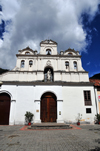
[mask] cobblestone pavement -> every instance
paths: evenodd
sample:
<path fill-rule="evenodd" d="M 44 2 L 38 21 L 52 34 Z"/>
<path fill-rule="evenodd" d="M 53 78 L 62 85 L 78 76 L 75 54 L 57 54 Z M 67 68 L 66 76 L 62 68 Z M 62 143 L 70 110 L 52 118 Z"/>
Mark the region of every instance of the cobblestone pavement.
<path fill-rule="evenodd" d="M 23 131 L 19 130 L 24 126 L 0 126 L 0 151 L 100 151 L 100 125 L 81 125 L 80 128 L 82 129 L 63 130 L 33 130 Z"/>

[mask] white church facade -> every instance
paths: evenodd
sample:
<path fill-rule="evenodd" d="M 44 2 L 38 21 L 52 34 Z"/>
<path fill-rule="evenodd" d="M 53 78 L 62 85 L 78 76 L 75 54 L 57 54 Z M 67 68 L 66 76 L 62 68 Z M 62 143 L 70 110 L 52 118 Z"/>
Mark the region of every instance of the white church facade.
<path fill-rule="evenodd" d="M 76 123 L 77 119 L 78 113 L 82 114 L 82 119 L 80 120 L 84 123 L 85 122 L 94 123 L 94 118 L 97 111 L 98 106 L 95 98 L 95 94 L 93 85 L 89 81 L 88 73 L 82 68 L 81 59 L 79 52 L 69 48 L 69 49 L 65 51 L 61 51 L 60 54 L 57 51 L 57 43 L 51 40 L 45 40 L 40 43 L 40 52 L 34 51 L 28 47 L 22 50 L 19 50 L 19 53 L 16 55 L 17 59 L 16 67 L 12 70 L 1 75 L 0 76 L 0 117 L 0 124 L 5 124 L 14 125 L 25 124 L 25 116 L 26 111 L 31 111 L 34 115 L 34 123 L 48 122 L 67 123 Z"/>

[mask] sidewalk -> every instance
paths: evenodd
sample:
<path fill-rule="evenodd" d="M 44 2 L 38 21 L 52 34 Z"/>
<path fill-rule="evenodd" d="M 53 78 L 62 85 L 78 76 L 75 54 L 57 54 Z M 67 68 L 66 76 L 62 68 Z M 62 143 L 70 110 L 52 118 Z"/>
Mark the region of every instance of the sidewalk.
<path fill-rule="evenodd" d="M 25 126 L 0 126 L 0 151 L 100 151 L 100 125 L 81 125 L 80 128 L 82 129 L 73 128 L 75 129 L 65 130 L 24 130 L 20 130 Z M 77 127 L 77 125 L 73 125 L 76 127 Z"/>

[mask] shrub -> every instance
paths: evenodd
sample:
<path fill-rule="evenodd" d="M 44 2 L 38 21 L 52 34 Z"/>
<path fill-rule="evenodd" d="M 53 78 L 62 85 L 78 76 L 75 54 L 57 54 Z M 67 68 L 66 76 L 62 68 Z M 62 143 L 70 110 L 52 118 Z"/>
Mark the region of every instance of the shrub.
<path fill-rule="evenodd" d="M 33 119 L 34 114 L 32 114 L 32 113 L 27 111 L 25 115 L 25 120 L 27 123 L 31 123 L 31 122 Z"/>

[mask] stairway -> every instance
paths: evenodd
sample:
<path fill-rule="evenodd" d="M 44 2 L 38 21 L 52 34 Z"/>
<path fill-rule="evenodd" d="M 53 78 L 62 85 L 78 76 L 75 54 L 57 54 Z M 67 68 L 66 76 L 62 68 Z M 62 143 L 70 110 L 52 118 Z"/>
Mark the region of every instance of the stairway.
<path fill-rule="evenodd" d="M 34 129 L 35 131 L 35 129 L 39 130 L 44 129 L 49 129 L 47 130 L 52 129 L 71 129 L 72 127 L 70 125 L 62 123 L 35 123 L 30 126 L 28 126 L 28 129 Z"/>

